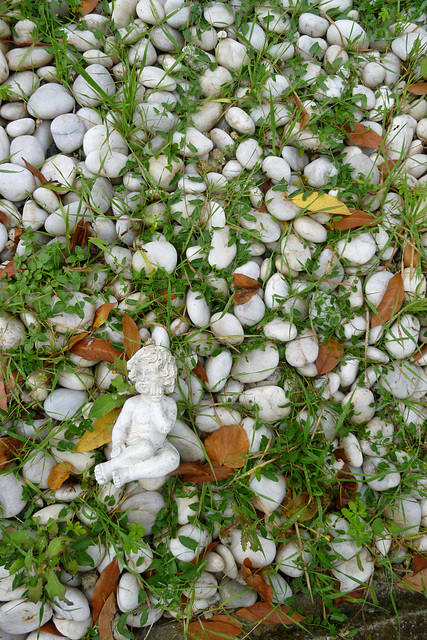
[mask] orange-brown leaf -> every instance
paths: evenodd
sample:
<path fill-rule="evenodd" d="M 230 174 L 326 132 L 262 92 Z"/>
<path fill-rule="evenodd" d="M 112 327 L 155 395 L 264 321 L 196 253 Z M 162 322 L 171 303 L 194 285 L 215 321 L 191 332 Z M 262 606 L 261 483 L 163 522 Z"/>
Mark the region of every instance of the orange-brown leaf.
<path fill-rule="evenodd" d="M 197 565 L 201 563 L 206 556 L 211 551 L 219 544 L 219 540 L 213 542 L 206 547 L 201 550 L 196 557 L 190 562 L 193 564 Z"/>
<path fill-rule="evenodd" d="M 413 355 L 414 360 L 417 362 L 423 357 L 427 354 L 427 344 L 425 344 L 418 352 Z"/>
<path fill-rule="evenodd" d="M 403 578 L 401 582 L 397 583 L 399 587 L 410 590 L 414 590 L 422 592 L 427 589 L 427 569 L 424 569 L 417 573 L 410 572 Z"/>
<path fill-rule="evenodd" d="M 71 351 L 77 355 L 87 360 L 95 361 L 98 360 L 104 360 L 112 364 L 114 363 L 114 357 L 122 358 L 123 354 L 115 349 L 110 342 L 100 338 L 94 338 L 90 336 L 79 341 L 71 347 Z"/>
<path fill-rule="evenodd" d="M 125 313 L 122 320 L 123 324 L 124 343 L 126 358 L 128 361 L 141 347 L 141 337 L 137 326 L 133 319 L 126 313 Z"/>
<path fill-rule="evenodd" d="M 419 95 L 417 96 L 423 95 L 427 95 L 427 83 L 415 83 L 408 86 L 408 91 L 414 95 Z"/>
<path fill-rule="evenodd" d="M 201 483 L 208 482 L 218 482 L 227 478 L 233 473 L 233 468 L 222 466 L 215 462 L 202 464 L 198 462 L 185 462 L 180 464 L 180 466 L 168 475 L 181 475 L 183 482 Z"/>
<path fill-rule="evenodd" d="M 414 575 L 426 569 L 427 569 L 427 556 L 422 554 L 417 554 L 413 556 L 411 563 L 411 567 Z"/>
<path fill-rule="evenodd" d="M 380 171 L 383 177 L 384 178 L 388 176 L 392 171 L 395 166 L 398 162 L 398 160 L 386 159 L 380 166 Z"/>
<path fill-rule="evenodd" d="M 8 394 L 3 380 L 0 376 L 0 409 L 4 411 L 7 411 L 8 407 Z"/>
<path fill-rule="evenodd" d="M 111 303 L 105 303 L 101 305 L 97 308 L 92 326 L 93 331 L 97 329 L 105 323 L 108 319 L 111 310 L 117 305 L 116 301 Z"/>
<path fill-rule="evenodd" d="M 354 122 L 344 128 L 347 134 L 347 138 L 353 145 L 360 146 L 379 149 L 383 143 L 382 137 L 372 130 L 369 127 L 358 122 Z"/>
<path fill-rule="evenodd" d="M 335 606 L 339 606 L 345 602 L 352 601 L 355 599 L 361 599 L 364 595 L 369 584 L 365 584 L 350 592 L 341 595 L 333 599 Z M 338 591 L 340 586 L 338 580 L 334 588 Z"/>
<path fill-rule="evenodd" d="M 243 562 L 241 572 L 242 572 L 242 576 L 248 586 L 256 591 L 262 597 L 265 602 L 272 603 L 274 593 L 272 586 L 268 584 L 260 571 L 252 571 L 252 563 L 249 558 L 245 558 Z"/>
<path fill-rule="evenodd" d="M 377 224 L 377 221 L 374 216 L 365 212 L 355 209 L 350 209 L 352 215 L 341 218 L 341 219 L 332 221 L 329 226 L 335 230 L 344 230 L 361 227 L 366 225 L 371 226 Z"/>
<path fill-rule="evenodd" d="M 252 622 L 261 622 L 261 624 L 272 625 L 284 625 L 289 626 L 303 621 L 305 617 L 296 612 L 290 614 L 287 612 L 291 611 L 290 607 L 283 605 L 279 606 L 264 602 L 258 602 L 251 606 L 238 610 L 235 614 Z"/>
<path fill-rule="evenodd" d="M 39 180 L 41 184 L 46 184 L 48 181 L 41 172 L 40 170 L 39 170 L 26 160 L 25 158 L 21 157 L 21 160 L 23 160 L 27 169 Z"/>
<path fill-rule="evenodd" d="M 89 233 L 90 224 L 89 221 L 85 221 L 84 218 L 80 218 L 77 223 L 72 236 L 70 244 L 70 252 L 74 253 L 76 247 L 78 246 L 83 247 L 86 242 L 87 237 Z"/>
<path fill-rule="evenodd" d="M 233 286 L 240 288 L 250 289 L 254 289 L 256 292 L 262 286 L 260 282 L 244 274 L 239 273 L 235 273 L 233 276 Z"/>
<path fill-rule="evenodd" d="M 403 302 L 404 294 L 404 289 L 403 280 L 401 274 L 398 273 L 390 279 L 385 293 L 372 318 L 371 327 L 373 328 L 389 321 L 400 309 Z"/>
<path fill-rule="evenodd" d="M 112 562 L 105 567 L 101 573 L 95 585 L 92 596 L 92 609 L 93 621 L 96 622 L 100 616 L 101 613 L 110 596 L 115 594 L 117 590 L 118 582 L 120 575 L 120 570 L 117 557 L 115 557 Z"/>
<path fill-rule="evenodd" d="M 322 344 L 319 348 L 319 353 L 315 363 L 317 368 L 318 376 L 325 374 L 333 370 L 338 364 L 344 352 L 344 345 L 339 341 L 331 338 L 327 343 Z"/>
<path fill-rule="evenodd" d="M 236 306 L 242 305 L 248 302 L 256 293 L 256 289 L 240 288 L 235 291 L 233 295 L 233 301 Z"/>
<path fill-rule="evenodd" d="M 207 374 L 205 369 L 199 359 L 198 362 L 196 366 L 192 369 L 192 373 L 203 382 L 209 382 Z"/>
<path fill-rule="evenodd" d="M 417 267 L 419 260 L 419 255 L 412 242 L 407 242 L 404 249 L 403 258 L 403 263 L 405 268 L 409 267 L 414 269 Z"/>
<path fill-rule="evenodd" d="M 204 443 L 207 454 L 211 460 L 218 462 L 221 465 L 231 468 L 239 468 L 245 465 L 246 456 L 249 451 L 249 441 L 246 433 L 244 429 L 241 425 L 234 424 L 232 425 L 225 425 L 208 436 Z"/>
<path fill-rule="evenodd" d="M 58 630 L 55 626 L 52 621 L 49 621 L 43 625 L 40 629 L 39 628 L 40 632 L 44 632 L 44 631 L 52 635 L 53 635 L 64 638 L 65 636 L 60 632 Z"/>
<path fill-rule="evenodd" d="M 0 438 L 0 472 L 7 468 L 10 462 L 18 458 L 24 445 L 24 443 L 13 437 L 8 436 Z"/>
<path fill-rule="evenodd" d="M 292 491 L 288 491 L 283 502 L 282 515 L 289 519 L 299 513 L 297 520 L 299 522 L 305 522 L 315 517 L 318 511 L 318 505 L 317 500 L 308 494 L 307 490 L 304 488 L 297 494 Z M 325 500 L 325 505 L 327 504 L 327 500 Z"/>
<path fill-rule="evenodd" d="M 82 332 L 73 336 L 69 341 L 66 346 L 66 349 L 71 350 L 73 350 L 73 347 L 83 340 L 85 338 L 91 334 L 91 332 L 89 331 L 82 331 Z"/>
<path fill-rule="evenodd" d="M 113 591 L 108 597 L 105 602 L 99 614 L 99 624 L 98 629 L 100 640 L 114 640 L 112 624 L 117 608 L 116 596 Z"/>
<path fill-rule="evenodd" d="M 86 15 L 92 12 L 96 7 L 98 3 L 98 0 L 82 0 L 81 6 L 78 8 L 77 13 L 79 13 L 83 15 Z"/>
<path fill-rule="evenodd" d="M 54 466 L 50 472 L 47 480 L 49 488 L 52 490 L 56 490 L 60 488 L 65 481 L 67 480 L 74 468 L 70 462 L 63 462 Z"/>
<path fill-rule="evenodd" d="M 10 277 L 16 274 L 16 273 L 20 273 L 24 270 L 21 268 L 17 269 L 14 263 L 14 259 L 12 259 L 0 272 L 0 279 L 4 277 Z"/>
<path fill-rule="evenodd" d="M 0 221 L 2 224 L 8 221 L 8 216 L 4 211 L 0 210 Z"/>
<path fill-rule="evenodd" d="M 199 620 L 189 623 L 187 630 L 187 635 L 191 638 L 199 640 L 224 640 L 228 637 L 231 638 L 239 636 L 243 630 L 241 626 L 233 618 L 233 622 L 227 615 L 214 615 L 210 620 Z"/>

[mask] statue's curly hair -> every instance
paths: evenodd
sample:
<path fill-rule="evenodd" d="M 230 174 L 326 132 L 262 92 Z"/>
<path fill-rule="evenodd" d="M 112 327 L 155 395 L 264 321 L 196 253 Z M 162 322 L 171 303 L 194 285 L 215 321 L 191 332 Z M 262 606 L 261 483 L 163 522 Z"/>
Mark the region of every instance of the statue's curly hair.
<path fill-rule="evenodd" d="M 133 385 L 139 374 L 144 375 L 145 366 L 150 363 L 158 363 L 159 374 L 163 380 L 165 389 L 165 393 L 170 393 L 174 390 L 177 372 L 175 358 L 169 350 L 165 347 L 157 345 L 146 345 L 136 352 L 134 356 L 127 362 L 128 376 Z"/>

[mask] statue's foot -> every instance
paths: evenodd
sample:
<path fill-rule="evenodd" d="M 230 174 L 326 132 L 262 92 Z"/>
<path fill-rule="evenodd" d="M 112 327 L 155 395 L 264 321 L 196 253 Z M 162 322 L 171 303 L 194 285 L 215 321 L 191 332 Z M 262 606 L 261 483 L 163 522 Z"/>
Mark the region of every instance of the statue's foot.
<path fill-rule="evenodd" d="M 126 480 L 124 476 L 124 473 L 118 470 L 117 470 L 113 472 L 112 479 L 115 486 L 115 487 L 119 488 L 123 486 L 126 482 Z"/>
<path fill-rule="evenodd" d="M 107 483 L 108 479 L 104 472 L 102 468 L 104 464 L 99 464 L 95 466 L 94 475 L 95 473 L 95 478 L 98 484 L 103 485 Z"/>

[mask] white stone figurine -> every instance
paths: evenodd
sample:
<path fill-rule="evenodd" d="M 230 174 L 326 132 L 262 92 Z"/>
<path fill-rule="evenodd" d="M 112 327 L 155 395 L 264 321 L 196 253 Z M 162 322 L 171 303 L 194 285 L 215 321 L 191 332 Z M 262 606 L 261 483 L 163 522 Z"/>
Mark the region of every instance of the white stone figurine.
<path fill-rule="evenodd" d="M 112 452 L 110 460 L 95 467 L 95 475 L 97 482 L 101 485 L 113 480 L 114 485 L 118 487 L 135 480 L 157 478 L 162 477 L 176 469 L 180 462 L 180 456 L 175 447 L 165 439 L 174 425 L 177 417 L 177 409 L 175 400 L 163 394 L 173 392 L 177 370 L 174 357 L 164 346 L 148 345 L 140 349 L 127 363 L 130 381 L 135 385 L 136 391 L 140 394 L 127 400 L 113 428 L 112 437 Z"/>

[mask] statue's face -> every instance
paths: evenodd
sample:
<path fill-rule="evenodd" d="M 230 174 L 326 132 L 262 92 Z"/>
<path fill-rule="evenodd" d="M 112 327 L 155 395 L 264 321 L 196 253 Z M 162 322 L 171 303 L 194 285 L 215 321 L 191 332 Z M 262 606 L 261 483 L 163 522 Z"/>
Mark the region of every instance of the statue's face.
<path fill-rule="evenodd" d="M 146 363 L 141 363 L 134 375 L 135 380 L 134 385 L 138 393 L 148 393 L 152 388 L 164 387 L 164 383 L 159 373 L 159 362 L 148 362 Z"/>

